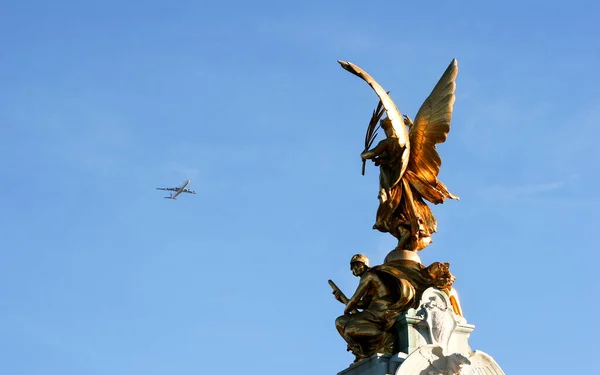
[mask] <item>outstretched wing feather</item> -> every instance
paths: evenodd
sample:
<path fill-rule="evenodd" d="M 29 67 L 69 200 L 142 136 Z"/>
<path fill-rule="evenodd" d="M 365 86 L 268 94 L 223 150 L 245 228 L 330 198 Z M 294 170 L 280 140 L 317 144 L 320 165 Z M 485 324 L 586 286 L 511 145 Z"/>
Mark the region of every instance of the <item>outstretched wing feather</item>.
<path fill-rule="evenodd" d="M 424 102 L 416 115 L 414 123 L 410 130 L 409 139 L 411 146 L 411 154 L 407 169 L 412 171 L 418 176 L 435 187 L 441 164 L 441 159 L 436 149 L 436 144 L 445 142 L 449 131 L 455 97 L 454 93 L 456 86 L 455 81 L 458 71 L 456 58 L 450 64 L 428 97 Z"/>
<path fill-rule="evenodd" d="M 462 368 L 461 374 L 468 375 L 506 375 L 503 371 L 493 358 L 486 353 L 475 350 L 469 358 L 471 364 Z"/>

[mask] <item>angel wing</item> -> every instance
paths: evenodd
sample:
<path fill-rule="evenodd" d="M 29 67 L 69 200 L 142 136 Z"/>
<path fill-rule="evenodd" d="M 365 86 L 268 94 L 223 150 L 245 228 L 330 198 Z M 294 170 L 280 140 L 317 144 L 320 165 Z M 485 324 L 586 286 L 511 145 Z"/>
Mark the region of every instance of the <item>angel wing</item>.
<path fill-rule="evenodd" d="M 430 94 L 420 108 L 410 129 L 409 138 L 411 149 L 406 175 L 409 183 L 426 199 L 434 204 L 443 203 L 446 198 L 459 199 L 458 197 L 450 193 L 444 184 L 437 179 L 442 161 L 436 149 L 436 144 L 444 142 L 450 129 L 450 125 L 455 97 L 456 79 L 458 72 L 457 62 L 454 58 Z"/>
<path fill-rule="evenodd" d="M 494 359 L 486 353 L 476 350 L 469 356 L 470 365 L 462 368 L 461 375 L 505 375 L 503 371 Z"/>
<path fill-rule="evenodd" d="M 410 145 L 408 132 L 402 116 L 395 104 L 386 91 L 365 71 L 353 63 L 337 60 L 344 69 L 361 78 L 368 83 L 378 96 L 386 112 L 388 118 L 391 122 L 400 146 L 406 148 L 401 157 L 400 167 L 397 171 L 397 175 L 393 175 L 388 185 L 392 186 L 399 182 L 407 168 L 409 161 Z"/>
<path fill-rule="evenodd" d="M 468 354 L 454 353 L 445 355 L 441 347 L 434 345 L 423 345 L 411 353 L 395 372 L 395 375 L 441 375 L 445 374 L 462 375 L 505 375 L 503 371 L 491 356 L 481 351 L 475 351 Z"/>
<path fill-rule="evenodd" d="M 426 345 L 420 347 L 409 355 L 396 371 L 394 375 L 428 375 L 432 373 L 437 375 L 436 369 L 433 364 L 439 362 L 445 358 L 441 347 L 433 345 Z"/>

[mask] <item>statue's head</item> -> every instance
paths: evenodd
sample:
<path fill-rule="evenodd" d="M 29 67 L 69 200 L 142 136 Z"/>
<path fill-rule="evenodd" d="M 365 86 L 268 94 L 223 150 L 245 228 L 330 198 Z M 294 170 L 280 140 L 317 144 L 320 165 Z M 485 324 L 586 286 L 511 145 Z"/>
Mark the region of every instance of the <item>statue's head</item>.
<path fill-rule="evenodd" d="M 369 269 L 369 261 L 368 257 L 362 254 L 356 254 L 351 258 L 350 265 L 352 272 L 355 276 L 359 276 Z"/>
<path fill-rule="evenodd" d="M 385 119 L 380 120 L 380 125 L 381 127 L 384 131 L 387 137 L 391 137 L 396 136 L 395 129 L 393 125 L 391 120 L 387 117 L 383 118 Z"/>

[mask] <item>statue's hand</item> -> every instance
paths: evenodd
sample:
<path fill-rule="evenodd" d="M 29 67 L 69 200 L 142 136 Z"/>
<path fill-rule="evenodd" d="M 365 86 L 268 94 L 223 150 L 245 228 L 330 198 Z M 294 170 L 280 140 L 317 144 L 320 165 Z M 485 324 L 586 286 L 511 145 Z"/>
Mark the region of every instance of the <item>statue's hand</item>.
<path fill-rule="evenodd" d="M 339 302 L 344 303 L 343 299 L 341 295 L 341 292 L 339 291 L 333 291 L 334 298 L 339 301 Z"/>

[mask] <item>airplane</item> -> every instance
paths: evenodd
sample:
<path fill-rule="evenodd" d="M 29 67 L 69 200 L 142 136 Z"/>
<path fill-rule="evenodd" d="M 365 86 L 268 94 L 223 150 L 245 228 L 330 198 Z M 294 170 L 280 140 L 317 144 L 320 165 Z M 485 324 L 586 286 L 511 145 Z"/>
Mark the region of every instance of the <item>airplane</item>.
<path fill-rule="evenodd" d="M 175 193 L 171 193 L 169 197 L 165 197 L 163 198 L 170 199 L 176 199 L 176 198 L 179 194 L 184 193 L 196 194 L 196 192 L 192 190 L 185 188 L 189 185 L 190 181 L 188 178 L 183 184 L 178 187 L 172 188 L 157 188 L 157 190 L 162 190 L 174 192 Z"/>

